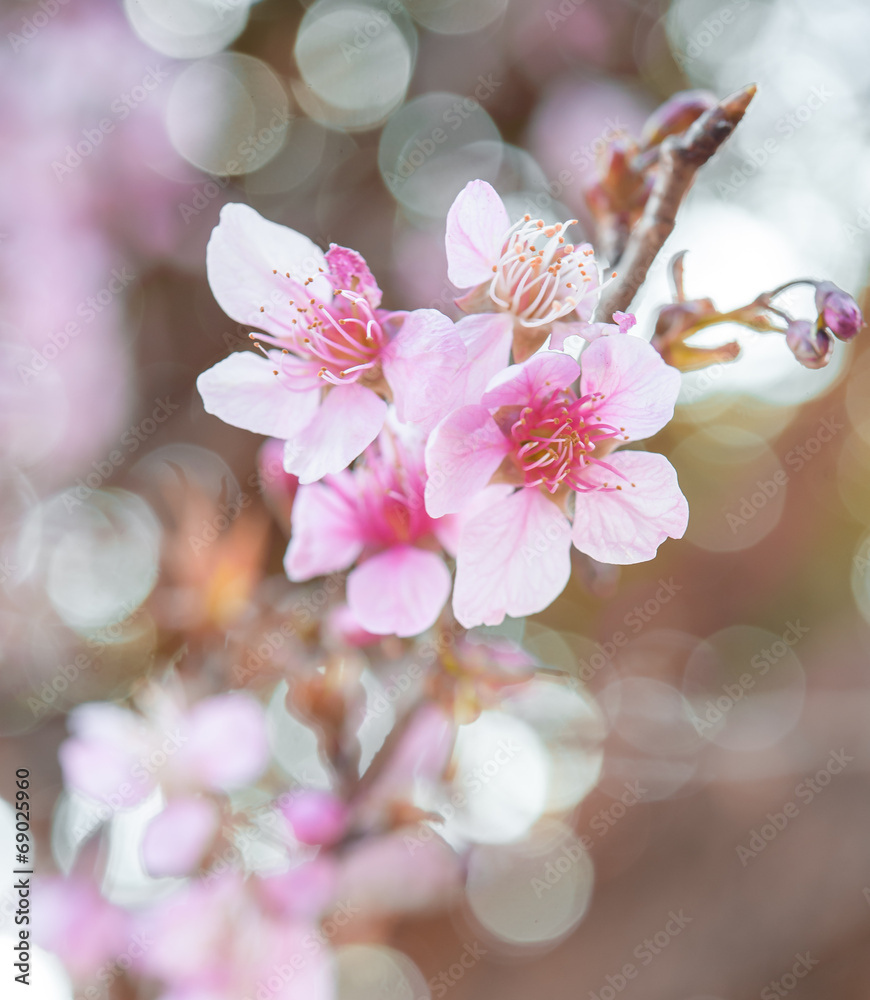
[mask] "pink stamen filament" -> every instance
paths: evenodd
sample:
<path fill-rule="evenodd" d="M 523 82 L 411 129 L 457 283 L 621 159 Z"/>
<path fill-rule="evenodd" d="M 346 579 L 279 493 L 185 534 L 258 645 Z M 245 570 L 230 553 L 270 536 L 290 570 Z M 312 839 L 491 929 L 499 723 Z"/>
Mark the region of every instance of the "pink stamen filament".
<path fill-rule="evenodd" d="M 510 428 L 510 435 L 515 444 L 514 461 L 522 473 L 526 487 L 544 486 L 550 493 L 555 493 L 562 481 L 579 492 L 616 488 L 587 484 L 582 478 L 584 471 L 592 464 L 603 466 L 617 478 L 626 478 L 593 453 L 597 445 L 609 439 L 619 438 L 627 440 L 624 430 L 599 420 L 594 412 L 603 397 L 600 393 L 586 394 L 578 399 L 570 389 L 563 389 L 533 400 L 531 405 L 525 407 Z"/>

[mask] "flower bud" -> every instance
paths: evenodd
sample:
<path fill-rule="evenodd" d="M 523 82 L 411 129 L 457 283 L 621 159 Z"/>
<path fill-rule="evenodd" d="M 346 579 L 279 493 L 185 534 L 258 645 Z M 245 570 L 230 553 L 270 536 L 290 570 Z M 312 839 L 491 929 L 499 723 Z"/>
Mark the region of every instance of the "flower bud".
<path fill-rule="evenodd" d="M 815 302 L 819 315 L 819 324 L 840 340 L 848 341 L 854 338 L 864 325 L 863 315 L 854 298 L 831 282 L 819 282 L 816 288 Z"/>
<path fill-rule="evenodd" d="M 797 360 L 805 367 L 811 369 L 823 368 L 829 363 L 833 348 L 833 340 L 827 330 L 815 327 L 811 322 L 804 320 L 795 320 L 790 323 L 786 331 L 786 342 Z"/>
<path fill-rule="evenodd" d="M 641 137 L 641 147 L 645 149 L 660 144 L 666 136 L 682 133 L 700 116 L 718 103 L 716 96 L 709 91 L 697 90 L 689 90 L 676 93 L 656 109 L 645 122 Z"/>
<path fill-rule="evenodd" d="M 328 792 L 316 790 L 305 790 L 294 796 L 283 809 L 284 815 L 290 825 L 297 840 L 307 845 L 331 845 L 340 840 L 346 829 L 348 817 L 347 807 L 335 796 Z"/>

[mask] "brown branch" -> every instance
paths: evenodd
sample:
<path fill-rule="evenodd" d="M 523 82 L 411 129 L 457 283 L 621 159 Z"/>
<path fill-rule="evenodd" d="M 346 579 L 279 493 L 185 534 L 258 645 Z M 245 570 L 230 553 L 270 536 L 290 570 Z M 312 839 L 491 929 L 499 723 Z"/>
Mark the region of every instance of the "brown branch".
<path fill-rule="evenodd" d="M 703 114 L 683 134 L 667 137 L 661 144 L 655 181 L 643 214 L 634 229 L 616 268 L 617 276 L 603 291 L 596 315 L 597 321 L 610 321 L 614 311 L 627 311 L 662 246 L 674 228 L 677 212 L 699 168 L 709 160 L 736 128 L 756 92 L 756 85 L 749 85 L 724 100 Z"/>

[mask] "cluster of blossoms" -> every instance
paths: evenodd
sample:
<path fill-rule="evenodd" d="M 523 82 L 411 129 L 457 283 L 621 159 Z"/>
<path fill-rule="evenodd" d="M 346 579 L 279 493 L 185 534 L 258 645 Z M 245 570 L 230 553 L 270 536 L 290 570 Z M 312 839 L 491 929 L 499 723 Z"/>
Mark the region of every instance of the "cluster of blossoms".
<path fill-rule="evenodd" d="M 433 626 L 451 594 L 450 560 L 455 560 L 452 612 L 464 628 L 542 611 L 569 581 L 571 544 L 597 561 L 624 564 L 650 560 L 666 537 L 682 537 L 689 510 L 667 459 L 632 447 L 661 429 L 672 416 L 681 378 L 651 345 L 631 332 L 634 317 L 617 312 L 612 323 L 592 322 L 602 282 L 591 246 L 569 242 L 572 221 L 553 225 L 525 216 L 513 225 L 501 199 L 487 182 L 473 181 L 459 194 L 448 215 L 446 241 L 449 278 L 466 293 L 456 302 L 468 314 L 455 323 L 434 309 L 394 313 L 381 308 L 382 294 L 363 258 L 335 244 L 324 254 L 301 234 L 266 221 L 246 205 L 226 205 L 208 248 L 208 274 L 218 302 L 233 319 L 265 331 L 251 334 L 264 354 L 238 352 L 201 375 L 197 383 L 207 411 L 237 426 L 284 440 L 284 469 L 299 478 L 285 568 L 294 582 L 348 569 L 348 606 L 364 630 L 377 635 L 414 636 Z M 565 349 L 568 342 L 583 348 L 579 361 Z"/>
<path fill-rule="evenodd" d="M 95 702 L 74 709 L 60 757 L 70 812 L 84 811 L 92 825 L 72 836 L 75 861 L 67 875 L 41 882 L 39 943 L 59 954 L 87 1000 L 124 977 L 160 1000 L 330 1000 L 337 995 L 337 957 L 345 941 L 371 940 L 372 923 L 443 905 L 463 886 L 464 851 L 476 838 L 459 824 L 441 838 L 432 832 L 468 801 L 456 791 L 459 727 L 527 692 L 540 664 L 504 636 L 470 629 L 540 612 L 559 596 L 571 576 L 572 546 L 599 565 L 651 561 L 665 539 L 683 537 L 689 510 L 670 462 L 641 445 L 672 419 L 683 372 L 737 356 L 736 344 L 708 350 L 686 342 L 698 329 L 727 321 L 782 334 L 801 365 L 818 368 L 828 362 L 834 339 L 851 340 L 864 323 L 854 299 L 829 282 L 816 282 L 816 321 L 791 318 L 776 302 L 785 285 L 728 314 L 682 294 L 682 254 L 671 264 L 677 301 L 662 309 L 650 342 L 638 333 L 633 315 L 601 304 L 608 287 L 590 244 L 572 242 L 572 221 L 554 224 L 526 215 L 514 222 L 494 188 L 477 179 L 459 193 L 446 219 L 446 264 L 464 316 L 455 322 L 436 310 L 389 311 L 367 263 L 355 251 L 332 244 L 328 251 L 240 203 L 225 206 L 207 249 L 208 281 L 226 314 L 249 328 L 257 349 L 235 353 L 198 377 L 206 410 L 228 423 L 269 437 L 260 458 L 265 498 L 290 536 L 283 567 L 295 585 L 328 576 L 319 601 L 298 602 L 301 612 L 225 685 L 215 657 L 137 688 L 127 707 Z M 718 107 L 703 92 L 670 102 L 651 119 L 638 143 L 623 137 L 612 145 L 588 201 L 608 257 L 618 260 L 653 194 L 651 174 L 665 143 Z M 216 557 L 186 583 L 202 597 L 187 608 L 174 596 L 171 621 L 191 624 L 238 622 L 250 591 Z M 136 846 L 144 875 L 164 882 L 138 907 L 113 897 L 106 865 L 119 815 L 140 809 Z M 317 747 L 302 769 L 282 741 L 293 744 L 304 728 Z M 379 725 L 381 743 L 367 760 L 362 733 Z M 376 698 L 365 687 L 381 667 L 391 680 Z M 248 555 L 252 535 L 234 543 Z"/>

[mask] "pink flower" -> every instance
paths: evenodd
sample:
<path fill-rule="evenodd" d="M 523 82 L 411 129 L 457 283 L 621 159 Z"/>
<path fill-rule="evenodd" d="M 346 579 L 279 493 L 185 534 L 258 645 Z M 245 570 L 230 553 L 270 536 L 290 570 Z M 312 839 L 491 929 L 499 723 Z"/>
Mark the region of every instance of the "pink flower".
<path fill-rule="evenodd" d="M 215 798 L 221 794 L 249 785 L 261 775 L 270 759 L 264 708 L 249 694 L 232 692 L 205 698 L 185 711 L 176 698 L 154 685 L 141 694 L 142 715 L 103 701 L 81 705 L 69 714 L 71 737 L 60 746 L 59 757 L 66 787 L 105 805 L 107 819 L 113 811 L 136 806 L 160 787 L 169 801 L 163 810 L 150 820 L 141 845 L 144 868 L 155 877 L 187 874 L 198 866 L 216 839 L 220 826 L 220 812 Z"/>
<path fill-rule="evenodd" d="M 186 796 L 170 800 L 166 807 L 148 823 L 142 842 L 142 857 L 145 870 L 153 877 L 184 876 L 196 869 L 213 843 L 220 826 L 220 814 L 217 806 L 211 798 Z"/>
<path fill-rule="evenodd" d="M 37 881 L 34 890 L 33 910 L 40 916 L 34 921 L 34 938 L 37 944 L 55 953 L 63 962 L 75 982 L 80 984 L 91 980 L 104 964 L 113 962 L 129 943 L 130 918 L 126 912 L 110 903 L 101 895 L 93 880 L 79 873 L 66 878 L 54 877 Z"/>
<path fill-rule="evenodd" d="M 449 596 L 451 580 L 440 551 L 455 552 L 455 518 L 433 518 L 425 511 L 424 492 L 426 477 L 420 436 L 387 427 L 356 469 L 329 476 L 322 482 L 300 487 L 294 503 L 291 540 L 285 558 L 285 568 L 290 579 L 297 582 L 344 570 L 357 564 L 347 578 L 347 600 L 351 611 L 364 630 L 374 634 L 417 635 L 432 626 Z"/>
<path fill-rule="evenodd" d="M 237 1000 L 259 994 L 278 1000 L 332 1000 L 334 991 L 331 950 L 311 919 L 265 913 L 256 880 L 245 880 L 235 872 L 205 880 L 194 880 L 138 915 L 137 926 L 141 937 L 149 942 L 139 961 L 142 973 L 165 984 L 159 996 L 176 1000 Z"/>
<path fill-rule="evenodd" d="M 481 314 L 463 319 L 456 327 L 466 343 L 469 356 L 485 374 L 484 383 L 507 364 L 512 345 L 515 359 L 523 360 L 541 346 L 550 333 L 561 342 L 569 335 L 580 335 L 591 317 L 598 298 L 599 278 L 591 246 L 568 243 L 565 232 L 577 220 L 551 225 L 527 215 L 512 226 L 501 198 L 487 182 L 477 180 L 470 182 L 456 198 L 447 216 L 446 246 L 449 280 L 459 288 L 472 290 L 456 303 L 467 312 Z"/>
<path fill-rule="evenodd" d="M 393 400 L 399 420 L 430 429 L 449 409 L 462 381 L 458 377 L 466 361 L 466 350 L 451 321 L 437 311 L 389 312 L 380 308 L 381 292 L 361 255 L 333 244 L 326 255 L 304 235 L 266 220 L 245 204 L 226 205 L 208 246 L 207 263 L 210 286 L 222 309 L 237 322 L 265 330 L 255 338 L 271 346 L 265 357 L 249 351 L 233 354 L 199 376 L 197 383 L 207 411 L 236 426 L 285 440 L 284 468 L 306 484 L 343 470 L 378 436 L 387 415 L 387 400 Z"/>
<path fill-rule="evenodd" d="M 174 698 L 155 686 L 140 696 L 146 710 L 142 715 L 103 701 L 78 706 L 69 715 L 70 738 L 60 746 L 59 757 L 66 786 L 88 797 L 105 803 L 114 809 L 135 806 L 159 786 L 172 796 L 201 791 L 222 792 L 242 787 L 256 779 L 269 763 L 269 751 L 263 707 L 249 694 L 233 692 L 206 698 L 185 711 Z"/>
<path fill-rule="evenodd" d="M 521 616 L 541 611 L 561 593 L 570 575 L 570 543 L 600 562 L 626 564 L 650 560 L 665 537 L 682 537 L 689 513 L 673 468 L 663 456 L 635 450 L 612 452 L 619 444 L 654 434 L 671 419 L 680 383 L 679 373 L 665 364 L 649 343 L 631 336 L 604 336 L 587 346 L 581 365 L 568 355 L 545 351 L 493 378 L 479 405 L 467 405 L 447 416 L 435 430 L 427 446 L 426 508 L 433 518 L 463 510 L 453 602 L 456 618 L 465 626 L 500 623 L 505 614 Z M 572 388 L 579 378 L 579 393 Z"/>

